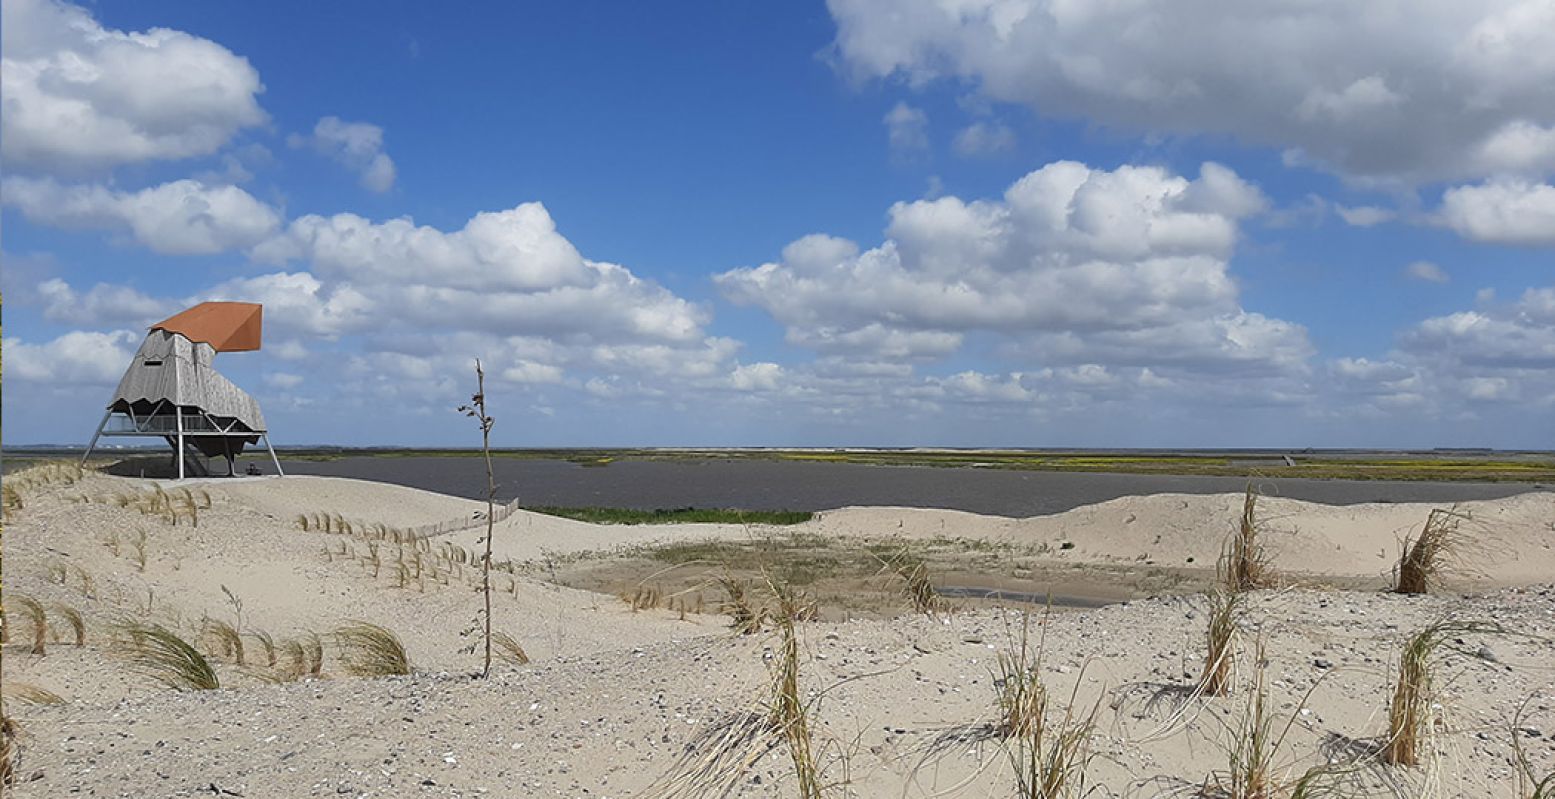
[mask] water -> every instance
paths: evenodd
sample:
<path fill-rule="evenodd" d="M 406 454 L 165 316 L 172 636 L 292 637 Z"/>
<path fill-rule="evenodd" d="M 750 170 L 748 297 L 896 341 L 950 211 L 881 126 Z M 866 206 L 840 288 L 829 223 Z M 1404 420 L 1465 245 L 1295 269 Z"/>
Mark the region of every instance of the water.
<path fill-rule="evenodd" d="M 1051 514 L 1128 495 L 1164 493 L 1206 494 L 1243 491 L 1245 479 L 1228 477 L 1084 473 L 750 460 L 622 460 L 603 467 L 584 467 L 564 460 L 494 459 L 499 502 L 519 498 L 524 505 L 592 506 L 646 509 L 690 507 L 817 511 L 855 505 L 943 508 L 1014 517 Z M 1450 502 L 1504 497 L 1552 487 L 1534 484 L 1392 481 L 1357 481 L 1286 478 L 1259 481 L 1266 494 L 1338 505 L 1375 502 Z M 484 498 L 486 481 L 483 460 L 472 457 L 363 457 L 324 461 L 284 461 L 287 473 L 338 476 L 386 482 L 471 498 Z"/>

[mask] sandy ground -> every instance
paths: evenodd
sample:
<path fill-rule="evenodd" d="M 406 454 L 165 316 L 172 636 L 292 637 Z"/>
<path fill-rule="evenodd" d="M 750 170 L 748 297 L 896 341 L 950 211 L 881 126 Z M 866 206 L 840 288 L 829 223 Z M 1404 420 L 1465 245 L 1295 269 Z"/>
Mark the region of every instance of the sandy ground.
<path fill-rule="evenodd" d="M 472 570 L 451 547 L 475 548 L 481 529 L 451 533 L 422 545 L 422 577 L 409 577 L 417 546 L 297 528 L 297 514 L 336 513 L 354 524 L 404 527 L 470 518 L 480 503 L 388 485 L 328 477 L 191 482 L 199 525 L 147 514 L 114 501 L 151 491 L 144 481 L 94 475 L 74 484 L 29 485 L 6 523 L 6 585 L 11 641 L 4 649 L 7 708 L 24 730 L 15 796 L 633 796 L 653 793 L 687 759 L 708 754 L 711 731 L 763 701 L 774 636 L 731 637 L 724 616 L 633 610 L 614 597 L 558 587 L 543 580 L 546 559 L 607 554 L 656 542 L 813 533 L 838 539 L 1007 542 L 1076 570 L 1132 564 L 1210 569 L 1241 507 L 1236 495 L 1129 497 L 1052 516 L 1018 520 L 914 509 L 852 508 L 828 512 L 800 528 L 749 529 L 736 525 L 598 526 L 520 512 L 497 526 L 497 559 L 527 562 L 517 575 L 497 574 L 494 624 L 522 642 L 533 663 L 501 666 L 489 681 L 470 677 L 479 660 L 462 652 L 479 603 Z M 1373 591 L 1290 589 L 1254 592 L 1243 619 L 1238 693 L 1222 699 L 1185 696 L 1203 660 L 1204 597 L 1153 598 L 1031 621 L 1043 642 L 1043 675 L 1058 706 L 1098 707 L 1090 779 L 1111 796 L 1187 795 L 1227 771 L 1226 742 L 1245 708 L 1259 641 L 1276 729 L 1295 719 L 1274 760 L 1278 774 L 1298 774 L 1316 762 L 1360 760 L 1345 776 L 1350 793 L 1416 795 L 1430 783 L 1446 796 L 1514 796 L 1511 736 L 1516 734 L 1540 776 L 1555 769 L 1555 495 L 1544 493 L 1461 505 L 1480 547 L 1445 595 L 1410 598 Z M 995 718 L 995 659 L 1022 630 L 1020 611 L 985 609 L 947 617 L 802 624 L 804 690 L 812 699 L 817 751 L 837 795 L 1009 796 L 1015 782 L 999 742 L 979 726 Z M 219 660 L 222 690 L 179 694 L 131 670 L 110 631 L 116 619 L 152 618 L 195 638 L 205 616 L 283 639 L 360 618 L 390 627 L 404 640 L 417 674 L 388 680 L 345 677 L 332 650 L 320 678 L 272 685 L 258 639 L 250 639 L 246 665 Z M 1400 537 L 1418 530 L 1431 506 L 1397 504 L 1332 507 L 1268 498 L 1260 507 L 1279 566 L 1307 583 L 1385 584 Z M 1365 758 L 1383 729 L 1395 655 L 1410 632 L 1447 617 L 1499 622 L 1518 634 L 1464 637 L 1442 656 L 1442 718 L 1429 768 L 1399 769 Z M 80 609 L 89 625 L 86 647 L 55 641 L 43 657 L 26 653 L 29 629 L 14 609 L 16 593 Z M 780 744 L 742 770 L 727 768 L 737 796 L 795 796 L 791 763 Z M 65 702 L 29 705 L 16 694 L 20 684 L 48 690 Z M 1512 715 L 1531 694 L 1519 732 Z M 56 613 L 50 629 L 69 638 Z"/>

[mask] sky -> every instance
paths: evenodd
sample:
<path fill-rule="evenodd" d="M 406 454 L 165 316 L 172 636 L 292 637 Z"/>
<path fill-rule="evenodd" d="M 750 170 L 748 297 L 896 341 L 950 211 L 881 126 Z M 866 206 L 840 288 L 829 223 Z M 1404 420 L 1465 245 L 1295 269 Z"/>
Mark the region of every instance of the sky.
<path fill-rule="evenodd" d="M 1248 3 L 1034 0 L 492 4 L 270 3 L 8 0 L 0 9 L 0 257 L 4 294 L 4 444 L 85 443 L 149 325 L 205 299 L 263 303 L 264 349 L 220 355 L 216 367 L 259 399 L 277 445 L 477 445 L 480 431 L 454 409 L 473 394 L 480 357 L 498 446 L 1555 447 L 1555 2 L 1548 0 Z"/>

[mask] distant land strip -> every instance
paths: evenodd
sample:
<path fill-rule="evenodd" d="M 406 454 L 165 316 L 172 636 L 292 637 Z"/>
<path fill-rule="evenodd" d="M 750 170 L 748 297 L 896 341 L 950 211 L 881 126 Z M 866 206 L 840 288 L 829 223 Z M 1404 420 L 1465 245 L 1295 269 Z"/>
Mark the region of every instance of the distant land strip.
<path fill-rule="evenodd" d="M 493 450 L 492 456 L 505 459 L 556 460 L 602 468 L 622 460 L 691 461 L 749 461 L 754 460 L 858 464 L 888 466 L 974 468 L 1035 471 L 1220 476 L 1226 477 L 1555 483 L 1555 452 L 1459 449 L 1407 451 L 1348 450 L 1123 450 L 783 448 L 546 448 Z M 479 457 L 479 449 L 447 448 L 406 448 L 278 447 L 284 460 L 332 461 L 346 458 Z M 6 454 L 12 458 L 69 455 L 71 448 L 10 448 Z M 135 457 L 136 450 L 121 450 L 104 456 Z"/>

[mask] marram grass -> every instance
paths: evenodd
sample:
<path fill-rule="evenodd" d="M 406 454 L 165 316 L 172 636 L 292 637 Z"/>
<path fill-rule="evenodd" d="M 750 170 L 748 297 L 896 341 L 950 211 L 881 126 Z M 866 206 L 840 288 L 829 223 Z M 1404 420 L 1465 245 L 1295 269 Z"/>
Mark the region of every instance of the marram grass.
<path fill-rule="evenodd" d="M 168 687 L 181 691 L 212 690 L 220 687 L 220 681 L 214 667 L 195 647 L 170 630 L 157 624 L 143 623 L 131 623 L 123 626 L 122 631 L 126 644 L 128 657 L 137 670 Z"/>
<path fill-rule="evenodd" d="M 355 676 L 376 677 L 408 675 L 413 670 L 402 642 L 393 632 L 381 626 L 363 621 L 355 621 L 341 627 L 333 633 L 340 652 L 341 662 L 346 671 Z"/>

